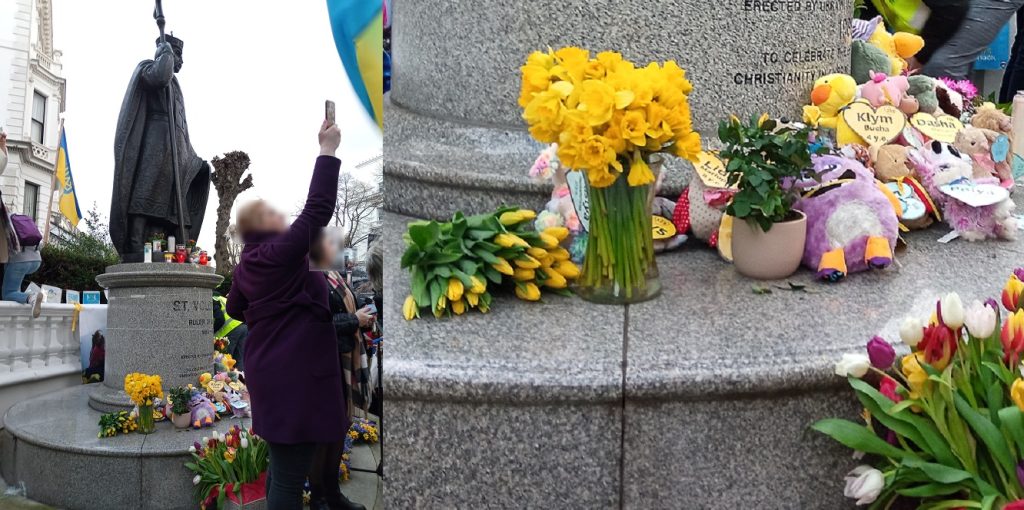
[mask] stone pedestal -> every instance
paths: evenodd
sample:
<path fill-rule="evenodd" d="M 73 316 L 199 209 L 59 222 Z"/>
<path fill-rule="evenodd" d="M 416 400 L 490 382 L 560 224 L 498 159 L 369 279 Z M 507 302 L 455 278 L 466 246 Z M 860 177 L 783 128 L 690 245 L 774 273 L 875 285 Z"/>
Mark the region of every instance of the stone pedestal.
<path fill-rule="evenodd" d="M 385 143 L 389 150 L 385 165 L 386 209 L 418 217 L 447 218 L 456 209 L 479 211 L 503 204 L 531 206 L 544 203 L 548 188 L 531 181 L 526 174 L 540 147 L 527 136 L 518 101 L 521 67 L 530 51 L 573 45 L 596 51 L 615 50 L 642 66 L 651 61 L 676 60 L 695 86 L 690 98 L 695 126 L 713 146 L 718 122 L 733 112 L 741 117 L 762 113 L 799 118 L 814 80 L 824 74 L 849 71 L 850 4 L 831 0 L 754 0 L 645 2 L 638 0 L 568 0 L 556 3 L 540 0 L 513 2 L 502 0 L 404 0 L 394 4 L 392 41 L 393 57 L 393 87 L 386 113 Z M 679 181 L 669 183 L 670 189 L 680 188 Z"/>
<path fill-rule="evenodd" d="M 489 314 L 470 313 L 447 320 L 390 321 L 387 367 L 387 508 L 549 508 L 700 509 L 854 509 L 853 501 L 843 497 L 843 476 L 858 464 L 850 450 L 808 428 L 816 421 L 833 416 L 856 420 L 861 408 L 853 391 L 832 369 L 843 353 L 863 351 L 866 340 L 879 333 L 906 353 L 897 332 L 904 315 L 927 316 L 940 294 L 955 290 L 967 301 L 997 296 L 1007 276 L 1024 257 L 1024 241 L 939 244 L 944 228 L 907 233 L 910 248 L 900 256 L 901 268 L 853 275 L 835 286 L 816 283 L 812 271 L 802 270 L 789 280 L 807 285 L 807 293 L 778 288 L 768 295 L 750 291 L 757 282 L 741 276 L 710 249 L 695 246 L 658 257 L 664 291 L 660 298 L 626 307 L 590 304 L 579 299 L 546 295 L 544 304 L 523 302 L 498 291 Z M 400 317 L 410 281 L 398 264 L 404 245 L 400 237 L 411 218 L 387 214 L 385 218 L 385 316 Z"/>
<path fill-rule="evenodd" d="M 97 277 L 97 281 L 108 290 L 108 307 L 105 381 L 90 393 L 89 405 L 95 409 L 106 412 L 129 408 L 132 404 L 123 390 L 124 375 L 134 372 L 161 375 L 164 390 L 196 382 L 199 375 L 212 369 L 213 336 L 212 291 L 223 279 L 211 267 L 186 264 L 152 263 L 110 265 L 105 273 Z"/>

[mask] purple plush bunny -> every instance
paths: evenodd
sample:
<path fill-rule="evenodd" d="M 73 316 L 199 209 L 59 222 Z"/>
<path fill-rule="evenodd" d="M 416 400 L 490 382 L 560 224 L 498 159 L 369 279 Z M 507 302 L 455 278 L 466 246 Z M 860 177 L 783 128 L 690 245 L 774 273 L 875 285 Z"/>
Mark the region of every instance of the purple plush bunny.
<path fill-rule="evenodd" d="M 807 215 L 807 236 L 802 264 L 816 272 L 819 278 L 832 282 L 839 281 L 847 274 L 866 270 L 870 268 L 881 269 L 891 264 L 893 251 L 898 235 L 899 220 L 894 203 L 874 178 L 872 173 L 857 161 L 836 156 L 815 156 L 814 171 L 820 178 L 820 183 L 809 179 L 796 184 L 806 191 L 794 207 Z"/>

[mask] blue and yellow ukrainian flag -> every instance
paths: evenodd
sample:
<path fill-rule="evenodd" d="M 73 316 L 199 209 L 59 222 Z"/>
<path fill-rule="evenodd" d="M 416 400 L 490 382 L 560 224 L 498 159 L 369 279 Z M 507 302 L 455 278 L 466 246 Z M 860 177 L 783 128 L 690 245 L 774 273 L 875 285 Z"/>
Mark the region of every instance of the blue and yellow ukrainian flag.
<path fill-rule="evenodd" d="M 384 74 L 383 57 L 383 0 L 327 0 L 328 10 L 334 38 L 344 67 L 351 83 L 366 110 L 376 121 L 379 127 L 383 128 L 383 79 Z"/>
<path fill-rule="evenodd" d="M 56 179 L 60 187 L 59 209 L 62 214 L 69 220 L 73 227 L 77 227 L 82 215 L 78 204 L 76 192 L 72 175 L 67 146 L 66 134 L 62 126 L 60 137 L 60 145 L 58 151 L 55 172 Z"/>

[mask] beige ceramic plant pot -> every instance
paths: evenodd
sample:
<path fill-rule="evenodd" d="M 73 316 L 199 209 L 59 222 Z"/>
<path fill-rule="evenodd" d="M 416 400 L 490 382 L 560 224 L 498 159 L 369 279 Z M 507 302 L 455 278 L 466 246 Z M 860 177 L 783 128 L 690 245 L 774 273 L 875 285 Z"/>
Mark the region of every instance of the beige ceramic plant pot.
<path fill-rule="evenodd" d="M 172 413 L 171 417 L 171 421 L 176 428 L 183 429 L 190 427 L 190 414 L 184 414 L 180 415 Z"/>
<path fill-rule="evenodd" d="M 732 244 L 732 253 L 737 271 L 748 277 L 763 280 L 776 280 L 785 278 L 793 274 L 799 267 L 804 250 L 806 235 L 806 216 L 798 211 L 793 211 L 801 216 L 797 219 L 774 224 L 768 232 L 763 232 L 758 225 L 742 220 L 733 221 Z"/>

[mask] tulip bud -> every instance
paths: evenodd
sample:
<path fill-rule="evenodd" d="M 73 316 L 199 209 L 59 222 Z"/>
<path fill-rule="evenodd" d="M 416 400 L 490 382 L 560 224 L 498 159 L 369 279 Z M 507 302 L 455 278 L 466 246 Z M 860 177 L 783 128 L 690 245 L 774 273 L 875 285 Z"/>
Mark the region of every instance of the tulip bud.
<path fill-rule="evenodd" d="M 1020 410 L 1024 411 L 1024 380 L 1018 378 L 1012 383 L 1010 391 L 1011 399 Z"/>
<path fill-rule="evenodd" d="M 407 321 L 419 316 L 418 306 L 417 305 L 414 298 L 410 294 L 405 300 L 403 304 L 403 316 Z"/>
<path fill-rule="evenodd" d="M 901 340 L 907 345 L 911 347 L 916 347 L 923 338 L 924 334 L 924 327 L 920 320 L 913 317 L 907 317 L 900 326 L 900 330 L 899 332 Z"/>
<path fill-rule="evenodd" d="M 472 293 L 479 294 L 483 293 L 486 289 L 486 281 L 474 275 L 470 277 L 472 284 L 469 290 Z"/>
<path fill-rule="evenodd" d="M 477 306 L 480 300 L 478 294 L 471 292 L 464 295 L 465 298 L 469 306 L 473 307 Z"/>
<path fill-rule="evenodd" d="M 193 479 L 192 481 L 194 485 L 198 485 L 201 481 L 201 477 L 200 475 L 196 475 Z"/>
<path fill-rule="evenodd" d="M 1003 306 L 1009 311 L 1012 312 L 1020 308 L 1021 302 L 1021 295 L 1024 290 L 1024 284 L 1016 274 L 1011 275 L 1003 289 L 1001 297 Z"/>
<path fill-rule="evenodd" d="M 884 488 L 885 484 L 885 479 L 882 472 L 867 465 L 861 465 L 850 472 L 845 479 L 844 497 L 856 499 L 856 506 L 868 505 L 874 502 L 878 497 Z"/>
<path fill-rule="evenodd" d="M 563 241 L 568 237 L 569 233 L 569 229 L 565 227 L 550 227 L 543 230 L 543 233 L 549 235 L 553 237 L 559 241 Z"/>
<path fill-rule="evenodd" d="M 526 282 L 526 283 L 517 285 L 515 291 L 516 295 L 521 299 L 529 301 L 538 301 L 540 298 L 540 291 L 536 284 L 532 282 Z"/>
<path fill-rule="evenodd" d="M 881 370 L 886 370 L 891 367 L 895 359 L 895 350 L 890 344 L 879 336 L 875 336 L 868 342 L 866 347 L 870 361 L 872 366 Z"/>
<path fill-rule="evenodd" d="M 448 283 L 446 294 L 447 298 L 453 302 L 461 299 L 464 290 L 464 286 L 461 280 L 455 277 L 450 277 Z"/>
<path fill-rule="evenodd" d="M 835 372 L 838 376 L 860 378 L 866 374 L 871 364 L 870 359 L 866 356 L 862 354 L 848 354 L 843 355 L 842 359 L 835 364 Z"/>
<path fill-rule="evenodd" d="M 196 453 L 197 450 L 196 450 L 195 446 L 190 446 L 189 448 L 189 452 L 192 453 Z"/>
<path fill-rule="evenodd" d="M 452 311 L 457 315 L 460 315 L 464 313 L 466 309 L 466 302 L 460 299 L 451 302 Z"/>
<path fill-rule="evenodd" d="M 516 281 L 533 281 L 536 277 L 535 271 L 532 269 L 518 267 L 514 269 L 513 278 Z"/>
<path fill-rule="evenodd" d="M 244 437 L 242 437 L 240 443 L 241 448 L 244 449 L 248 448 L 249 444 L 248 440 Z"/>
<path fill-rule="evenodd" d="M 517 258 L 513 261 L 516 266 L 522 268 L 535 269 L 541 266 L 540 262 L 536 259 L 528 255 L 524 254 Z"/>
<path fill-rule="evenodd" d="M 967 329 L 971 336 L 978 339 L 985 339 L 991 337 L 995 329 L 997 318 L 995 309 L 979 301 L 975 300 L 969 305 L 965 311 L 964 322 Z"/>
<path fill-rule="evenodd" d="M 953 330 L 957 330 L 964 325 L 964 310 L 962 302 L 958 294 L 954 292 L 948 294 L 941 299 L 938 305 L 938 312 L 939 320 L 948 327 Z"/>

